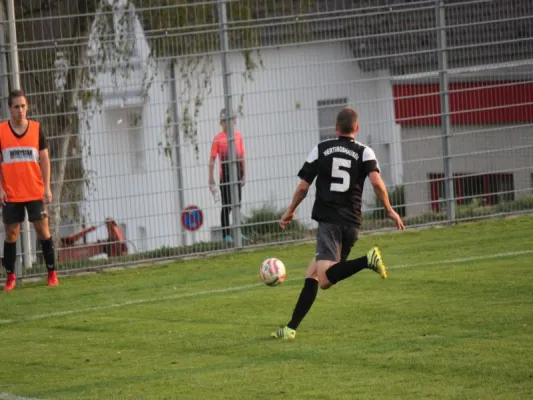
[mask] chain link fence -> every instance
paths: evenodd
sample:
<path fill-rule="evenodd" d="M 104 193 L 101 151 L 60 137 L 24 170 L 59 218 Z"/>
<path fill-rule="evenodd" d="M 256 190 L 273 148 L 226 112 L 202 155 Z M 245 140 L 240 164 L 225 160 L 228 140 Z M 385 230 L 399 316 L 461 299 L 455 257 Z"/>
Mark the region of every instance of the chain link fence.
<path fill-rule="evenodd" d="M 160 0 L 56 1 L 2 0 L 0 14 L 0 74 L 2 118 L 9 118 L 7 95 L 19 80 L 28 97 L 31 118 L 41 121 L 47 134 L 52 160 L 52 189 L 54 201 L 48 208 L 60 272 L 175 258 L 180 256 L 313 239 L 316 223 L 309 218 L 314 195 L 312 189 L 289 229 L 282 231 L 277 223 L 298 182 L 297 172 L 314 144 L 335 135 L 335 114 L 345 106 L 355 107 L 361 116 L 358 140 L 375 149 L 394 206 L 410 227 L 533 211 L 533 3 L 528 0 L 507 1 L 309 0 L 172 1 Z M 363 232 L 391 228 L 369 184 L 365 189 Z M 32 262 L 20 269 L 25 277 L 44 273 L 38 241 L 32 231 L 29 242 Z M 220 157 L 214 160 L 212 175 L 215 185 L 210 187 L 212 155 L 218 152 L 230 167 L 230 189 L 220 188 Z M 224 122 L 229 142 L 227 150 L 216 143 Z M 242 162 L 246 171 L 242 180 L 236 173 Z"/>

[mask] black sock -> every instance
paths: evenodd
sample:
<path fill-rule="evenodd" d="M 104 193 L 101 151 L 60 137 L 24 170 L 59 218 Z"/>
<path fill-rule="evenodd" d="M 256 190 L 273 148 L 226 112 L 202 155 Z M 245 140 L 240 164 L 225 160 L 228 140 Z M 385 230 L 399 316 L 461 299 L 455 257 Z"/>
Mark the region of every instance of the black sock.
<path fill-rule="evenodd" d="M 16 242 L 8 242 L 4 241 L 4 254 L 3 263 L 7 273 L 9 274 L 14 273 L 17 254 Z"/>
<path fill-rule="evenodd" d="M 354 260 L 346 261 L 335 264 L 326 271 L 326 275 L 329 281 L 333 284 L 345 279 L 366 268 L 368 268 L 368 261 L 366 256 L 364 256 Z"/>
<path fill-rule="evenodd" d="M 43 255 L 48 271 L 52 271 L 55 270 L 55 257 L 54 246 L 52 237 L 49 238 L 45 240 L 41 240 L 42 251 Z"/>
<path fill-rule="evenodd" d="M 315 301 L 318 290 L 318 283 L 315 279 L 311 278 L 305 278 L 304 286 L 301 292 L 293 313 L 291 321 L 289 322 L 287 326 L 292 329 L 297 329 L 299 325 L 306 315 L 310 309 L 314 301 Z"/>

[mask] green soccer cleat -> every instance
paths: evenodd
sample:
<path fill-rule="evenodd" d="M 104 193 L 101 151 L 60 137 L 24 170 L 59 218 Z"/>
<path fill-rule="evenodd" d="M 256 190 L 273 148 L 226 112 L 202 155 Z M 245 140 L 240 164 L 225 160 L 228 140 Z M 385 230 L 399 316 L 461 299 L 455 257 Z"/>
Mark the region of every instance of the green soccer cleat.
<path fill-rule="evenodd" d="M 296 333 L 296 331 L 286 326 L 284 327 L 279 329 L 271 334 L 272 338 L 287 340 L 291 340 L 295 339 Z"/>
<path fill-rule="evenodd" d="M 368 267 L 371 269 L 382 277 L 382 279 L 387 279 L 387 274 L 386 267 L 382 259 L 381 253 L 378 247 L 374 247 L 367 253 Z"/>

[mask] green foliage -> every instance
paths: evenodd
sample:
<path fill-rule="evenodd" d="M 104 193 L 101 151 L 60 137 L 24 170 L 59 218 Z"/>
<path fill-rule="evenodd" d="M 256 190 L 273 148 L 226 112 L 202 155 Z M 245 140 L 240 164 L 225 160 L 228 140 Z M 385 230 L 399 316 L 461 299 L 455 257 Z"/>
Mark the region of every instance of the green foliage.
<path fill-rule="evenodd" d="M 247 236 L 255 242 L 270 242 L 280 240 L 284 238 L 290 240 L 304 237 L 306 228 L 297 220 L 293 220 L 283 231 L 280 226 L 279 223 L 284 210 L 279 210 L 269 205 L 265 204 L 260 208 L 252 210 L 251 214 L 242 221 L 243 226 L 242 230 L 243 234 Z"/>
<path fill-rule="evenodd" d="M 488 217 L 499 214 L 528 211 L 533 211 L 533 196 L 524 196 L 514 201 L 510 201 L 491 206 L 482 205 L 480 201 L 475 198 L 469 205 L 456 206 L 456 220 L 467 220 Z M 407 217 L 403 219 L 406 226 L 419 226 L 430 223 L 438 223 L 447 221 L 447 213 L 442 211 L 440 212 L 431 212 L 411 217 Z M 367 231 L 385 228 L 393 228 L 392 222 L 384 218 L 375 218 L 374 212 L 368 212 L 364 216 L 362 229 Z"/>
<path fill-rule="evenodd" d="M 192 0 L 174 0 L 169 8 L 169 0 L 130 0 L 138 10 L 143 25 L 154 48 L 156 57 L 163 57 L 198 54 L 202 55 L 220 50 L 218 10 L 218 2 L 209 3 Z M 246 71 L 252 70 L 256 67 L 256 63 L 250 56 L 255 49 L 265 44 L 273 32 L 285 42 L 297 42 L 305 40 L 306 28 L 302 29 L 304 20 L 291 18 L 287 20 L 288 16 L 301 16 L 311 13 L 316 7 L 316 2 L 309 0 L 284 1 L 274 0 L 267 0 L 259 2 L 245 0 L 227 1 L 228 40 L 230 49 L 238 49 L 244 51 Z M 275 29 L 272 25 L 272 20 L 278 19 L 281 26 Z M 268 19 L 268 23 L 257 23 L 263 19 Z"/>
<path fill-rule="evenodd" d="M 168 0 L 130 0 L 129 3 L 135 6 L 151 47 L 153 58 L 167 58 L 172 57 L 179 72 L 180 91 L 178 100 L 180 108 L 179 127 L 186 143 L 193 145 L 196 156 L 199 156 L 197 137 L 197 124 L 199 112 L 204 102 L 205 97 L 211 93 L 211 78 L 213 73 L 212 54 L 220 51 L 218 3 L 199 3 L 192 0 L 178 0 L 169 5 Z M 264 65 L 258 49 L 266 44 L 274 44 L 267 41 L 272 33 L 272 18 L 283 20 L 282 28 L 275 28 L 274 36 L 284 43 L 305 41 L 307 29 L 297 18 L 286 21 L 286 16 L 309 14 L 316 5 L 314 1 L 306 0 L 284 2 L 269 0 L 260 3 L 241 0 L 227 2 L 228 44 L 230 50 L 241 50 L 243 57 L 243 68 L 241 75 L 245 82 L 253 80 L 253 72 Z M 173 144 L 171 129 L 172 123 L 166 123 L 164 135 L 158 144 L 163 153 L 171 160 Z M 241 94 L 235 108 L 237 114 L 242 115 L 244 111 L 244 94 Z M 269 18 L 268 27 L 255 21 Z"/>
<path fill-rule="evenodd" d="M 123 5 L 118 0 L 114 0 L 111 4 L 102 1 L 95 14 L 91 33 L 92 37 L 87 46 L 87 61 L 82 83 L 78 96 L 81 102 L 87 123 L 103 103 L 101 90 L 96 84 L 96 79 L 101 72 L 111 72 L 111 77 L 114 89 L 118 91 L 130 78 L 135 68 L 131 60 L 136 44 L 134 15 L 131 1 Z M 150 56 L 144 66 L 144 73 L 141 85 L 141 91 L 146 101 L 149 90 L 154 81 L 157 70 L 154 59 Z M 125 97 L 121 101 L 126 102 Z"/>
<path fill-rule="evenodd" d="M 30 102 L 37 106 L 36 113 L 40 115 L 46 131 L 58 133 L 57 144 L 51 143 L 52 161 L 68 159 L 68 165 L 59 161 L 60 167 L 53 165 L 54 197 L 58 207 L 63 200 L 63 189 L 72 184 L 66 181 L 64 170 L 73 168 L 71 159 L 79 160 L 80 146 L 89 148 L 90 144 L 75 139 L 76 144 L 62 143 L 71 141 L 72 133 L 78 133 L 83 122 L 89 131 L 92 118 L 101 108 L 103 101 L 102 93 L 96 84 L 97 75 L 105 69 L 110 71 L 116 90 L 124 85 L 134 67 L 129 60 L 136 42 L 130 25 L 134 23 L 130 7 L 135 7 L 135 14 L 140 20 L 152 51 L 144 67 L 142 98 L 146 100 L 156 72 L 155 63 L 156 58 L 173 58 L 177 60 L 184 88 L 179 99 L 182 113 L 179 118 L 180 130 L 198 156 L 197 131 L 198 116 L 206 95 L 211 92 L 212 62 L 210 54 L 220 50 L 218 3 L 199 2 L 192 0 L 133 0 L 104 2 L 98 1 L 65 0 L 60 2 L 27 4 L 23 3 L 16 7 L 17 29 L 22 64 L 29 73 L 22 76 L 22 85 L 30 95 Z M 266 44 L 297 42 L 305 39 L 304 14 L 311 14 L 317 4 L 311 0 L 249 2 L 245 0 L 227 2 L 227 11 L 229 48 L 242 50 L 244 66 L 242 76 L 245 81 L 253 80 L 253 70 L 263 65 L 258 48 Z M 169 108 L 159 146 L 162 154 L 171 160 L 174 141 L 172 129 L 174 122 Z M 73 166 L 78 175 L 68 181 L 76 186 L 89 180 L 88 171 L 83 170 L 83 162 Z M 241 93 L 236 109 L 239 114 L 243 113 L 244 97 Z M 272 21 L 283 22 L 273 32 Z M 65 118 L 67 114 L 76 115 L 80 109 L 79 118 Z M 66 192 L 81 192 L 76 188 L 68 188 Z M 286 20 L 291 15 L 301 18 Z M 255 22 L 268 19 L 268 24 Z M 35 47 L 35 43 L 42 44 L 41 48 Z M 67 15 L 71 18 L 54 18 Z M 271 33 L 276 38 L 271 42 Z M 29 52 L 24 46 L 32 48 Z"/>
<path fill-rule="evenodd" d="M 197 125 L 199 113 L 204 101 L 205 97 L 211 93 L 212 87 L 212 76 L 214 69 L 213 61 L 211 55 L 192 55 L 185 57 L 178 57 L 174 59 L 178 73 L 177 79 L 180 90 L 178 94 L 178 102 L 181 109 L 181 113 L 179 121 L 180 132 L 184 137 L 186 142 L 194 146 L 195 153 L 198 159 L 199 153 L 199 149 L 197 141 Z"/>
<path fill-rule="evenodd" d="M 524 196 L 514 201 L 503 202 L 498 204 L 494 208 L 497 213 L 501 213 L 517 211 L 526 210 L 533 210 L 533 194 L 528 196 Z"/>
<path fill-rule="evenodd" d="M 457 218 L 461 219 L 481 217 L 486 215 L 495 214 L 495 207 L 489 206 L 484 206 L 478 198 L 474 198 L 469 204 L 458 206 L 456 209 L 456 214 Z"/>

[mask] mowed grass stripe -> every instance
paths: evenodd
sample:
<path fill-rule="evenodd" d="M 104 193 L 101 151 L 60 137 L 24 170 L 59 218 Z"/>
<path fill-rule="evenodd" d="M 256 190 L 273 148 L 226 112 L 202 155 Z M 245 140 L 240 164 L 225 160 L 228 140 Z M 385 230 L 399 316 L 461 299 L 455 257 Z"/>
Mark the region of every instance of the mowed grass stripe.
<path fill-rule="evenodd" d="M 147 298 L 123 302 L 80 309 L 77 309 L 33 315 L 16 320 L 0 320 L 0 324 L 9 324 L 51 318 L 66 316 L 80 313 L 84 314 L 137 305 L 149 303 L 153 303 L 195 297 L 248 290 L 263 286 L 261 283 L 256 284 L 218 289 L 190 293 L 152 298 Z M 410 264 L 406 264 L 388 267 L 388 269 L 395 269 L 416 267 L 442 265 L 454 264 L 477 261 L 514 257 L 529 254 L 533 254 L 533 250 L 520 251 L 491 254 L 484 256 L 480 256 L 434 261 L 424 263 Z M 300 278 L 287 279 L 287 282 L 302 280 L 301 276 Z"/>
<path fill-rule="evenodd" d="M 424 398 L 455 399 L 460 398 L 527 399 L 532 386 L 528 379 L 533 363 L 529 355 L 533 351 L 531 315 L 533 300 L 529 293 L 533 278 L 528 273 L 527 254 L 517 257 L 450 265 L 446 268 L 415 268 L 399 270 L 391 281 L 383 281 L 370 271 L 359 275 L 332 290 L 322 291 L 301 328 L 295 342 L 279 342 L 268 337 L 270 332 L 289 316 L 301 286 L 292 284 L 284 288 L 235 292 L 222 296 L 193 297 L 181 302 L 151 303 L 100 314 L 78 315 L 56 320 L 36 321 L 31 327 L 14 325 L 7 327 L 23 346 L 5 356 L 5 364 L 16 379 L 6 391 L 40 398 L 88 400 L 106 398 L 135 399 L 266 399 L 279 398 L 304 399 L 371 399 Z M 317 379 L 336 383 L 332 385 L 316 384 Z"/>
<path fill-rule="evenodd" d="M 385 249 L 386 260 L 391 266 L 390 279 L 384 281 L 371 271 L 365 271 L 327 291 L 320 291 L 294 342 L 273 341 L 268 334 L 289 318 L 301 287 L 302 275 L 312 251 L 312 245 L 272 248 L 250 253 L 175 263 L 170 266 L 130 270 L 66 279 L 58 291 L 32 284 L 2 298 L 1 317 L 15 320 L 48 313 L 149 299 L 155 301 L 124 307 L 36 320 L 30 323 L 0 325 L 6 341 L 0 371 L 2 392 L 49 400 L 136 399 L 266 399 L 400 399 L 406 398 L 473 399 L 532 399 L 533 306 L 530 244 L 531 218 L 475 224 L 414 233 L 363 237 L 354 251 L 356 256 L 374 243 Z M 288 263 L 292 280 L 278 288 L 261 287 L 257 274 L 259 261 L 274 254 Z M 431 267 L 402 267 L 433 262 Z M 481 260 L 461 261 L 472 257 L 488 257 Z M 177 301 L 159 301 L 167 295 Z M 216 293 L 212 292 L 236 288 L 244 289 Z"/>

